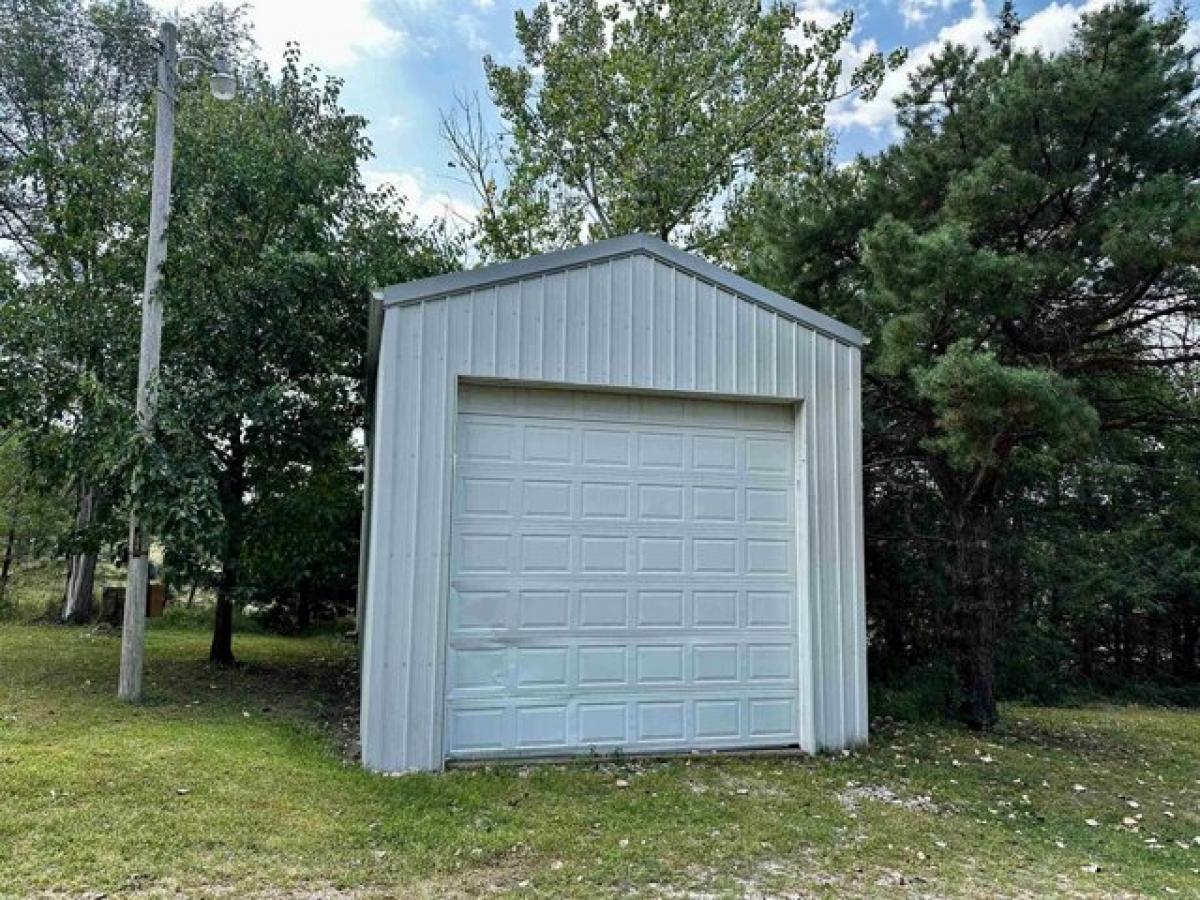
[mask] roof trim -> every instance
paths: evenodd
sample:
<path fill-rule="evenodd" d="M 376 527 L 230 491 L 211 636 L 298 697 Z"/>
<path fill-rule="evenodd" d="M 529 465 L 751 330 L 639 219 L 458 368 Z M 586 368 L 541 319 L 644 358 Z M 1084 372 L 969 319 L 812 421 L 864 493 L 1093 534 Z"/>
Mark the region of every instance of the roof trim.
<path fill-rule="evenodd" d="M 728 271 L 694 254 L 683 251 L 657 238 L 642 234 L 631 234 L 578 247 L 390 286 L 381 291 L 384 307 L 408 305 L 432 298 L 514 281 L 601 261 L 639 254 L 645 254 L 774 311 L 808 328 L 856 347 L 863 344 L 862 332 L 846 324 Z"/>

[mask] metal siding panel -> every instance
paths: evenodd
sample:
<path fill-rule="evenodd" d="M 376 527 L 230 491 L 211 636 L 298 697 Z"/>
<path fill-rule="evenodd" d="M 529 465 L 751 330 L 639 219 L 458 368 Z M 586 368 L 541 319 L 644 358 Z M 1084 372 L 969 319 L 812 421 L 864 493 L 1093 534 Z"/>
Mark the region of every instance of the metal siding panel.
<path fill-rule="evenodd" d="M 632 354 L 632 294 L 633 264 L 629 257 L 613 261 L 610 267 L 611 316 L 610 331 L 610 377 L 613 384 L 626 385 L 632 382 L 631 362 Z"/>
<path fill-rule="evenodd" d="M 679 272 L 675 277 L 674 304 L 674 349 L 675 369 L 674 388 L 681 390 L 696 390 L 696 278 Z"/>
<path fill-rule="evenodd" d="M 755 332 L 757 320 L 756 311 L 754 306 L 735 298 L 735 343 L 734 347 L 736 378 L 734 390 L 739 393 L 748 394 L 756 393 L 755 379 L 757 372 L 755 362 L 757 343 Z"/>
<path fill-rule="evenodd" d="M 586 269 L 574 269 L 567 272 L 565 355 L 566 381 L 581 383 L 586 382 L 588 342 L 588 278 Z"/>
<path fill-rule="evenodd" d="M 611 266 L 605 262 L 588 267 L 588 326 L 587 381 L 596 384 L 607 384 L 610 380 L 609 360 L 610 356 L 611 316 Z"/>
<path fill-rule="evenodd" d="M 372 480 L 379 494 L 370 505 L 372 520 L 369 531 L 372 544 L 367 559 L 367 602 L 365 607 L 362 658 L 360 732 L 364 764 L 372 768 L 383 768 L 387 764 L 384 732 L 387 715 L 386 705 L 394 700 L 387 688 L 389 622 L 394 604 L 386 587 L 390 570 L 395 506 L 400 493 L 395 483 L 397 472 L 391 426 L 397 418 L 395 409 L 399 396 L 396 386 L 399 371 L 407 357 L 400 342 L 401 312 L 385 312 L 381 327 L 379 364 L 377 368 L 373 444 L 378 458 Z"/>
<path fill-rule="evenodd" d="M 519 373 L 520 336 L 520 283 L 508 283 L 500 286 L 497 291 L 496 371 L 497 376 L 510 378 L 517 377 Z"/>
<path fill-rule="evenodd" d="M 717 354 L 715 321 L 716 301 L 716 291 L 712 285 L 702 282 L 696 282 L 696 336 L 695 347 L 696 389 L 704 391 L 716 391 L 716 358 Z"/>
<path fill-rule="evenodd" d="M 855 743 L 864 743 L 868 738 L 869 718 L 868 701 L 867 640 L 865 606 L 865 556 L 861 397 L 861 351 L 857 348 L 847 348 L 849 384 L 845 403 L 849 406 L 848 423 L 849 480 L 851 491 L 849 515 L 852 529 L 851 552 L 847 565 L 853 581 L 853 590 L 850 599 L 854 613 L 851 637 L 854 643 L 855 653 L 852 672 L 855 699 L 853 725 L 849 738 Z"/>
<path fill-rule="evenodd" d="M 835 469 L 833 360 L 831 342 L 820 336 L 813 336 L 815 439 L 810 465 L 814 484 L 813 503 L 816 519 L 814 535 L 816 547 L 814 568 L 817 580 L 816 606 L 819 611 L 817 658 L 819 743 L 824 748 L 839 746 L 842 687 L 836 649 L 840 637 L 837 626 L 837 572 L 836 485 L 832 477 Z"/>
<path fill-rule="evenodd" d="M 810 452 L 813 414 L 811 398 L 800 403 L 795 429 L 796 458 L 797 562 L 798 693 L 800 745 L 807 752 L 818 751 L 816 716 L 816 690 L 818 670 L 816 659 L 815 596 L 812 570 L 813 556 L 813 536 L 810 468 L 811 464 Z"/>
<path fill-rule="evenodd" d="M 806 516 L 805 520 L 806 538 L 807 636 L 802 635 L 809 654 L 811 683 L 809 694 L 811 727 L 810 742 L 814 751 L 824 749 L 824 685 L 825 673 L 822 656 L 823 610 L 820 558 L 822 550 L 821 515 L 821 486 L 818 472 L 822 459 L 818 445 L 821 421 L 820 412 L 823 400 L 817 387 L 814 347 L 817 337 L 813 332 L 805 332 L 798 356 L 798 364 L 802 364 L 806 373 L 804 416 L 806 462 L 805 471 Z"/>
<path fill-rule="evenodd" d="M 560 272 L 545 276 L 545 308 L 543 320 L 543 357 L 542 378 L 548 381 L 563 381 L 566 377 L 565 355 L 566 347 L 565 337 L 566 331 L 567 282 L 565 273 Z"/>
<path fill-rule="evenodd" d="M 376 487 L 384 501 L 376 504 L 377 517 L 373 525 L 367 617 L 368 645 L 364 658 L 363 717 L 363 756 L 366 766 L 379 770 L 404 769 L 409 765 L 402 736 L 409 713 L 408 696 L 404 688 L 409 659 L 395 649 L 404 646 L 406 622 L 412 594 L 408 586 L 414 558 L 414 505 L 411 501 L 416 487 L 419 450 L 416 430 L 411 426 L 418 416 L 421 373 L 421 306 L 387 312 L 382 343 L 390 363 L 381 356 L 379 389 L 380 413 L 377 425 L 377 453 Z"/>
<path fill-rule="evenodd" d="M 641 387 L 653 386 L 653 327 L 654 307 L 652 294 L 653 274 L 652 261 L 646 256 L 638 256 L 633 259 L 632 325 L 632 384 Z"/>
<path fill-rule="evenodd" d="M 440 602 L 444 569 L 443 536 L 445 479 L 449 458 L 446 436 L 448 429 L 448 363 L 449 317 L 446 302 L 424 304 L 422 335 L 420 406 L 417 428 L 420 450 L 416 468 L 419 478 L 413 495 L 415 560 L 412 568 L 411 597 L 407 635 L 409 662 L 406 685 L 410 712 L 404 734 L 410 766 L 418 768 L 439 767 L 440 761 L 432 745 L 438 738 L 426 724 L 436 718 L 439 648 L 435 639 L 439 632 Z"/>
<path fill-rule="evenodd" d="M 540 379 L 543 366 L 542 361 L 544 322 L 544 278 L 535 278 L 525 281 L 519 282 L 520 301 L 519 372 L 523 379 Z"/>
<path fill-rule="evenodd" d="M 471 306 L 473 315 L 472 328 L 472 356 L 475 373 L 479 375 L 496 375 L 497 305 L 497 295 L 495 289 L 485 289 L 470 293 Z"/>
<path fill-rule="evenodd" d="M 653 312 L 653 338 L 651 342 L 653 361 L 653 384 L 658 387 L 669 387 L 674 385 L 674 345 L 672 337 L 674 294 L 674 269 L 655 261 L 653 265 L 653 292 L 652 296 Z"/>
<path fill-rule="evenodd" d="M 407 377 L 397 387 L 398 391 L 409 395 L 401 407 L 408 415 L 396 418 L 397 444 L 403 441 L 408 452 L 401 458 L 405 463 L 404 486 L 396 501 L 403 505 L 399 514 L 403 519 L 403 531 L 397 542 L 401 563 L 393 573 L 392 582 L 397 601 L 389 626 L 389 650 L 394 647 L 406 648 L 399 656 L 397 669 L 388 687 L 398 692 L 386 730 L 390 751 L 396 753 L 397 767 L 406 769 L 419 764 L 410 756 L 406 737 L 412 721 L 420 721 L 419 711 L 413 710 L 410 687 L 412 667 L 417 664 L 407 646 L 411 633 L 411 624 L 417 597 L 414 585 L 417 562 L 417 545 L 421 528 L 420 511 L 417 494 L 421 479 L 420 469 L 423 459 L 422 430 L 420 426 L 425 367 L 423 357 L 425 351 L 424 324 L 427 303 L 414 310 L 413 322 L 405 324 L 413 329 L 412 342 L 416 349 L 411 353 L 412 367 L 406 373 Z M 406 428 L 410 432 L 401 438 L 398 430 Z"/>
<path fill-rule="evenodd" d="M 797 329 L 794 323 L 779 317 L 776 327 L 776 354 L 777 360 L 776 383 L 776 392 L 783 396 L 796 396 L 798 392 L 796 382 L 796 356 L 795 345 L 797 337 Z"/>
<path fill-rule="evenodd" d="M 722 393 L 732 394 L 737 392 L 737 308 L 740 303 L 734 296 L 726 292 L 718 291 L 716 295 L 716 391 Z"/>
<path fill-rule="evenodd" d="M 450 341 L 448 349 L 450 366 L 453 373 L 470 372 L 473 353 L 472 316 L 472 296 L 468 294 L 459 294 L 448 299 L 450 310 Z"/>
<path fill-rule="evenodd" d="M 830 379 L 831 450 L 828 474 L 832 499 L 832 521 L 833 539 L 832 550 L 834 590 L 830 598 L 835 610 L 832 619 L 835 625 L 829 646 L 832 668 L 838 688 L 836 696 L 835 735 L 836 746 L 844 746 L 847 734 L 847 707 L 852 695 L 852 684 L 848 681 L 847 630 L 849 610 L 845 595 L 847 585 L 844 570 L 848 546 L 846 526 L 848 521 L 845 512 L 846 495 L 844 489 L 847 483 L 843 475 L 846 447 L 843 430 L 846 410 L 844 401 L 845 375 L 841 362 L 840 345 L 824 339 L 829 351 Z"/>
<path fill-rule="evenodd" d="M 756 340 L 756 394 L 772 395 L 776 393 L 776 337 L 775 333 L 777 318 L 771 311 L 761 308 L 756 308 L 756 324 L 755 328 Z"/>
<path fill-rule="evenodd" d="M 856 346 L 861 345 L 862 335 L 856 329 L 808 308 L 696 256 L 677 249 L 656 238 L 634 234 L 529 258 L 390 286 L 382 291 L 386 306 L 411 304 L 479 288 L 523 280 L 631 255 L 643 256 L 743 297 L 749 302 L 770 309 L 819 333 Z"/>
<path fill-rule="evenodd" d="M 798 329 L 796 340 L 796 361 L 797 395 L 806 398 L 812 397 L 815 389 L 814 378 L 814 371 L 812 363 L 813 347 L 819 336 L 814 332 L 804 329 Z"/>

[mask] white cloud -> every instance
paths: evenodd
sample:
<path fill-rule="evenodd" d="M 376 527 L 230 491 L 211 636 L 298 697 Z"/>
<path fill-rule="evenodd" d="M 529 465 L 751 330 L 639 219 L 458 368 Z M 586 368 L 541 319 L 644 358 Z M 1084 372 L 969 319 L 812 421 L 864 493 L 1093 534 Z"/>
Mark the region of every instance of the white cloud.
<path fill-rule="evenodd" d="M 906 25 L 910 27 L 923 24 L 933 12 L 948 10 L 959 2 L 959 0 L 899 0 L 899 9 Z"/>
<path fill-rule="evenodd" d="M 376 124 L 390 131 L 404 131 L 413 125 L 412 118 L 404 113 L 396 113 L 383 116 L 376 120 Z"/>
<path fill-rule="evenodd" d="M 424 224 L 430 224 L 443 220 L 447 221 L 452 229 L 462 228 L 476 217 L 478 211 L 475 206 L 451 195 L 447 192 L 430 188 L 426 174 L 422 169 L 394 171 L 363 169 L 363 179 L 367 187 L 373 189 L 390 184 L 404 200 L 406 209 Z"/>
<path fill-rule="evenodd" d="M 836 22 L 841 17 L 841 11 L 837 9 L 837 0 L 803 0 L 799 5 L 801 18 L 823 28 L 827 28 Z"/>
<path fill-rule="evenodd" d="M 909 49 L 908 59 L 903 66 L 887 75 L 877 96 L 866 102 L 853 98 L 837 103 L 830 111 L 827 122 L 834 127 L 862 127 L 874 131 L 895 128 L 894 100 L 907 89 L 910 77 L 947 43 L 963 45 L 986 54 L 992 52 L 985 35 L 996 25 L 985 0 L 971 0 L 971 11 L 962 18 L 941 28 L 935 38 Z M 1114 0 L 1088 0 L 1075 4 L 1055 1 L 1024 20 L 1016 42 L 1018 47 L 1025 50 L 1037 49 L 1047 53 L 1059 52 L 1068 45 L 1081 15 L 1101 8 Z M 830 0 L 812 0 L 822 9 L 828 9 Z M 919 4 L 931 6 L 944 0 L 915 0 Z"/>
<path fill-rule="evenodd" d="M 407 35 L 384 22 L 372 8 L 371 0 L 338 0 L 332 3 L 321 0 L 247 0 L 243 5 L 265 60 L 272 66 L 278 66 L 288 41 L 298 42 L 305 59 L 328 68 L 347 68 L 363 57 L 394 51 L 404 46 Z M 151 0 L 163 11 L 192 11 L 205 4 L 206 0 Z"/>
<path fill-rule="evenodd" d="M 1067 47 L 1073 35 L 1073 30 L 1083 13 L 1097 11 L 1113 0 L 1086 0 L 1077 4 L 1053 2 L 1027 18 L 1023 22 L 1015 43 L 1020 49 L 1029 50 L 1037 49 L 1045 53 L 1054 53 Z"/>
<path fill-rule="evenodd" d="M 992 28 L 993 22 L 984 0 L 972 0 L 971 11 L 967 16 L 941 28 L 935 38 L 910 49 L 905 64 L 887 74 L 877 95 L 869 102 L 853 97 L 838 103 L 830 111 L 827 122 L 834 127 L 863 127 L 874 131 L 895 126 L 894 100 L 908 88 L 909 78 L 947 42 L 978 48 L 986 47 L 986 32 Z"/>
<path fill-rule="evenodd" d="M 461 13 L 454 19 L 454 25 L 466 47 L 476 53 L 488 53 L 492 51 L 491 44 L 486 35 L 483 25 L 477 17 L 468 13 Z"/>

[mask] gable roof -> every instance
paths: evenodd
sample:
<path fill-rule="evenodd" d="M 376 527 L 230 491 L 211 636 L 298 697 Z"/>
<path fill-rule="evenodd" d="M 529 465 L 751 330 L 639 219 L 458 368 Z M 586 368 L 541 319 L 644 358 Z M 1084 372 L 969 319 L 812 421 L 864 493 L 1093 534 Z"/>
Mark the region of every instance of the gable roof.
<path fill-rule="evenodd" d="M 681 250 L 657 238 L 641 234 L 631 234 L 578 247 L 389 286 L 380 293 L 384 307 L 407 305 L 431 298 L 524 279 L 587 264 L 640 254 L 649 256 L 769 309 L 808 328 L 853 346 L 862 346 L 862 332 L 842 322 L 778 294 L 695 255 Z"/>

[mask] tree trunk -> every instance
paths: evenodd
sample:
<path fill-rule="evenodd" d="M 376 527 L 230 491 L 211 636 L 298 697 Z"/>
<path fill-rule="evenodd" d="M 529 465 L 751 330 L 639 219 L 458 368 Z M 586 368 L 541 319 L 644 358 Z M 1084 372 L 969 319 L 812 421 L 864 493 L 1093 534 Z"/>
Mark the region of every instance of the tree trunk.
<path fill-rule="evenodd" d="M 997 633 L 997 601 L 992 566 L 992 541 L 993 523 L 991 511 L 976 507 L 952 514 L 954 552 L 952 582 L 957 638 L 957 665 L 963 697 L 959 712 L 960 718 L 972 729 L 990 729 L 997 721 L 995 689 L 995 656 Z"/>
<path fill-rule="evenodd" d="M 69 624 L 86 624 L 91 621 L 94 590 L 94 578 L 98 553 L 92 549 L 70 555 L 68 563 L 68 576 L 63 605 L 62 622 Z M 92 522 L 95 499 L 95 489 L 83 483 L 80 488 L 76 524 L 76 532 L 85 530 Z"/>
<path fill-rule="evenodd" d="M 218 592 L 215 612 L 213 638 L 210 648 L 210 661 L 224 665 L 232 665 L 236 662 L 232 649 L 233 603 L 231 594 L 223 589 Z"/>
<path fill-rule="evenodd" d="M 238 516 L 227 518 L 228 533 L 226 543 L 226 551 L 217 591 L 217 600 L 215 609 L 213 638 L 210 648 L 210 661 L 224 665 L 233 665 L 236 661 L 232 650 L 233 606 L 237 583 L 238 566 L 240 559 L 241 541 L 238 526 Z"/>
<path fill-rule="evenodd" d="M 226 525 L 226 532 L 222 557 L 222 570 L 218 584 L 213 636 L 210 651 L 210 661 L 224 665 L 231 665 L 236 662 L 232 651 L 233 607 L 238 580 L 242 547 L 242 524 L 245 487 L 245 449 L 242 439 L 240 423 L 234 423 L 229 438 L 228 464 L 219 484 L 221 503 Z"/>
<path fill-rule="evenodd" d="M 0 605 L 2 605 L 6 596 L 11 567 L 14 556 L 14 549 L 16 536 L 15 528 L 10 527 L 7 534 L 4 554 L 2 566 L 0 569 Z"/>

